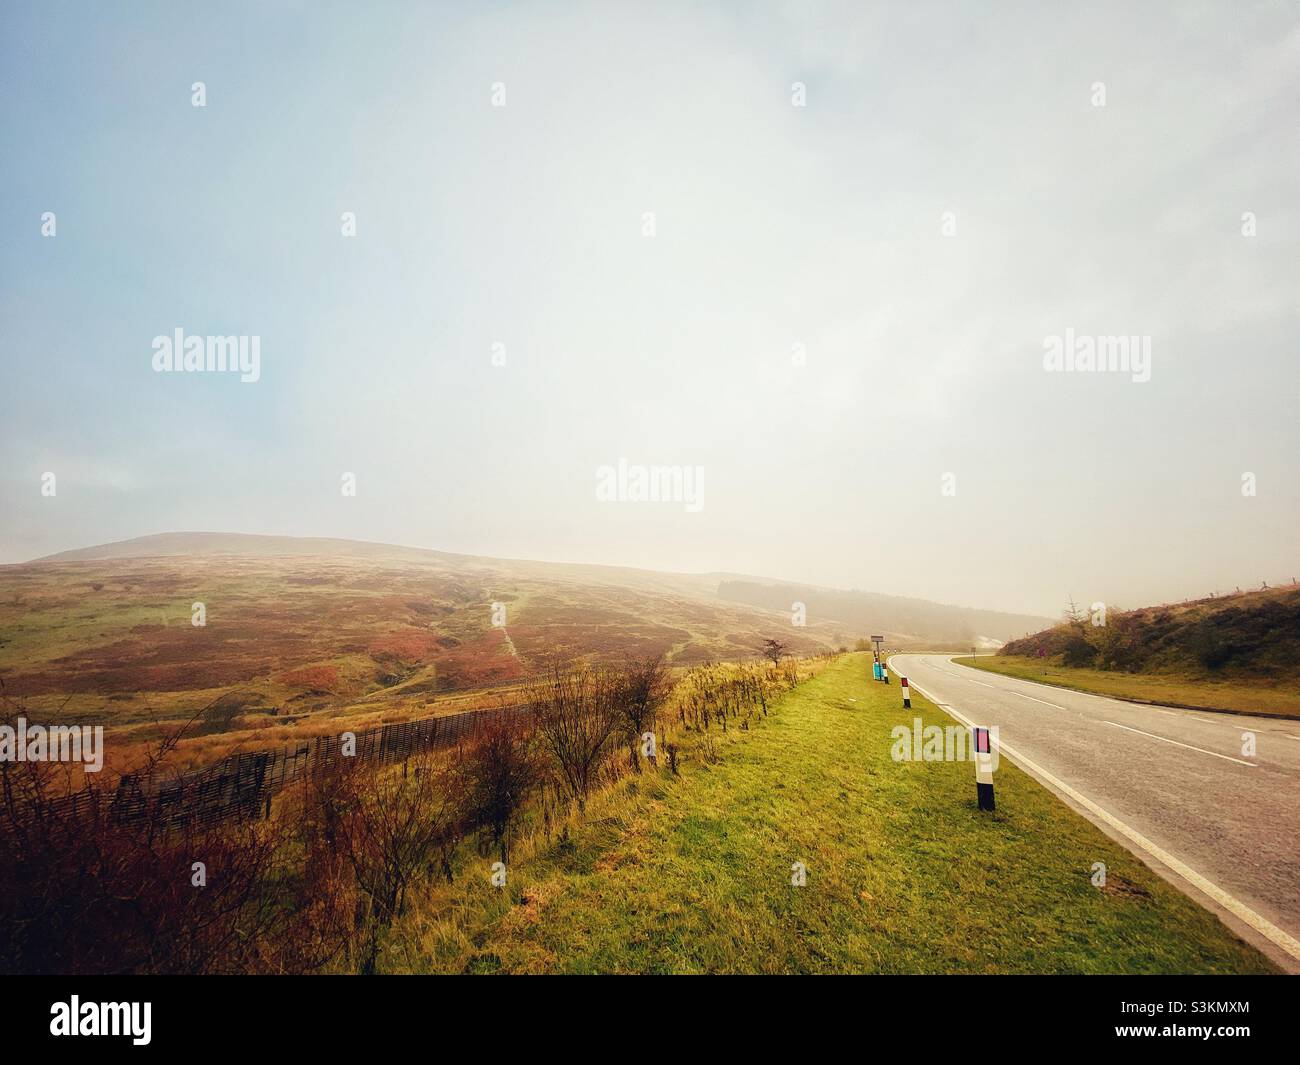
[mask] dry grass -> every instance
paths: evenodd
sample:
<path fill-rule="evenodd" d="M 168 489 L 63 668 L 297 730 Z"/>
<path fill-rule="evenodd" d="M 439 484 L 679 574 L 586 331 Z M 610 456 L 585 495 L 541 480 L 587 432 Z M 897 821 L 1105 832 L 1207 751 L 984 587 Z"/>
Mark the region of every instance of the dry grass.
<path fill-rule="evenodd" d="M 900 708 L 896 689 L 868 683 L 862 655 L 825 665 L 818 676 L 772 701 L 770 716 L 743 730 L 677 731 L 683 750 L 681 777 L 666 770 L 626 776 L 590 800 L 584 820 L 573 816 L 516 848 L 505 890 L 490 886 L 485 862 L 468 861 L 454 885 L 431 885 L 394 926 L 380 961 L 385 971 L 472 973 L 894 972 L 1037 973 L 1272 972 L 1271 963 L 1013 766 L 999 768 L 999 809 L 991 817 L 977 810 L 970 764 L 892 762 L 890 728 L 920 715 L 927 723 L 948 720 L 917 695 L 909 712 Z M 1089 882 L 1093 862 L 1106 862 L 1113 890 L 1101 892 Z M 807 887 L 791 887 L 791 863 L 806 862 Z M 701 757 L 705 734 L 717 746 L 716 762 Z"/>
<path fill-rule="evenodd" d="M 1244 713 L 1300 717 L 1300 686 L 1295 681 L 1278 679 L 1248 679 L 1218 680 L 1201 677 L 1182 677 L 1165 674 L 1129 674 L 1055 664 L 1043 659 L 1005 655 L 956 657 L 956 662 L 1009 676 L 1091 693 L 1166 705 Z"/>

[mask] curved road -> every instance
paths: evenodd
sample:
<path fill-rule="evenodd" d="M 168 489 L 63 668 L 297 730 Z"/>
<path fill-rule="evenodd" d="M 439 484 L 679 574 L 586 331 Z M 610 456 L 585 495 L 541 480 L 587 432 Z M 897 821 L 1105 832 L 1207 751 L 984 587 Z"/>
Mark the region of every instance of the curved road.
<path fill-rule="evenodd" d="M 996 726 L 1003 752 L 1179 886 L 1224 917 L 1228 924 L 1292 971 L 1300 971 L 1300 721 L 1213 713 L 1131 703 L 1007 677 L 953 663 L 950 655 L 896 654 L 889 659 L 892 671 L 905 676 L 926 697 L 969 724 Z M 1244 733 L 1254 733 L 1255 754 L 1243 754 Z"/>

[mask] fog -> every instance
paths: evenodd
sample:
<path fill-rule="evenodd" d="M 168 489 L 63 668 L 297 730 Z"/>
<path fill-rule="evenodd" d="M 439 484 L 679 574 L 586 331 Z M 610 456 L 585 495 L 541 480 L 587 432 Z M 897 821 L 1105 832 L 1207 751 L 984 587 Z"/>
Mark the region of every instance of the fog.
<path fill-rule="evenodd" d="M 0 18 L 1 279 L 0 562 L 159 531 L 195 529 L 359 538 L 486 555 L 743 573 L 1007 610 L 1056 614 L 1069 598 L 1134 606 L 1292 579 L 1299 514 L 1296 337 L 1299 330 L 1300 29 L 1286 5 L 725 5 L 407 5 L 376 7 L 134 4 L 115 10 L 6 3 Z M 206 356 L 242 339 L 246 366 L 220 369 Z M 203 345 L 186 370 L 184 337 Z"/>

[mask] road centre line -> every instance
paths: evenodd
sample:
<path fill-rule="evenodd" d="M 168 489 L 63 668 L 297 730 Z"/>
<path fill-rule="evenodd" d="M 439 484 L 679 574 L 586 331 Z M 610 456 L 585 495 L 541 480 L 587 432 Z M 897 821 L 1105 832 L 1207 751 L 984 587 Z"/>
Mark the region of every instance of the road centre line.
<path fill-rule="evenodd" d="M 1063 706 L 1043 700 L 1018 692 L 1007 689 L 1007 693 L 1011 694 L 1062 710 L 1068 709 Z"/>
<path fill-rule="evenodd" d="M 1249 767 L 1257 767 L 1257 763 L 1250 762 L 1224 755 L 1165 737 L 1150 733 L 1111 721 L 1103 720 L 1103 723 L 1158 740 Z"/>
<path fill-rule="evenodd" d="M 1015 763 L 1035 777 L 1069 798 L 1129 840 L 1284 951 L 1293 958 L 1300 962 L 1300 941 L 1266 919 L 1183 862 L 1059 779 L 999 740 L 996 746 Z M 923 696 L 944 709 L 967 727 L 974 727 L 970 720 L 947 704 L 941 703 L 912 680 L 911 685 Z"/>

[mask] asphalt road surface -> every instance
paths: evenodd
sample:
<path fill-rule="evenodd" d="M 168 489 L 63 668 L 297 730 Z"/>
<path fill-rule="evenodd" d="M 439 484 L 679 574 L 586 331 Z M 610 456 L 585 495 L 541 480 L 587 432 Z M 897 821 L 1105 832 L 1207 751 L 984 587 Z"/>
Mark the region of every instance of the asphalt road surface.
<path fill-rule="evenodd" d="M 900 654 L 890 657 L 892 671 L 907 676 L 928 698 L 976 725 L 996 726 L 1005 756 L 1031 771 L 1091 819 L 1220 915 L 1235 929 L 1295 972 L 1300 964 L 1300 721 L 1195 711 L 1130 703 L 1016 679 L 953 663 L 948 655 Z M 1243 754 L 1243 733 L 1255 733 L 1255 754 Z"/>

